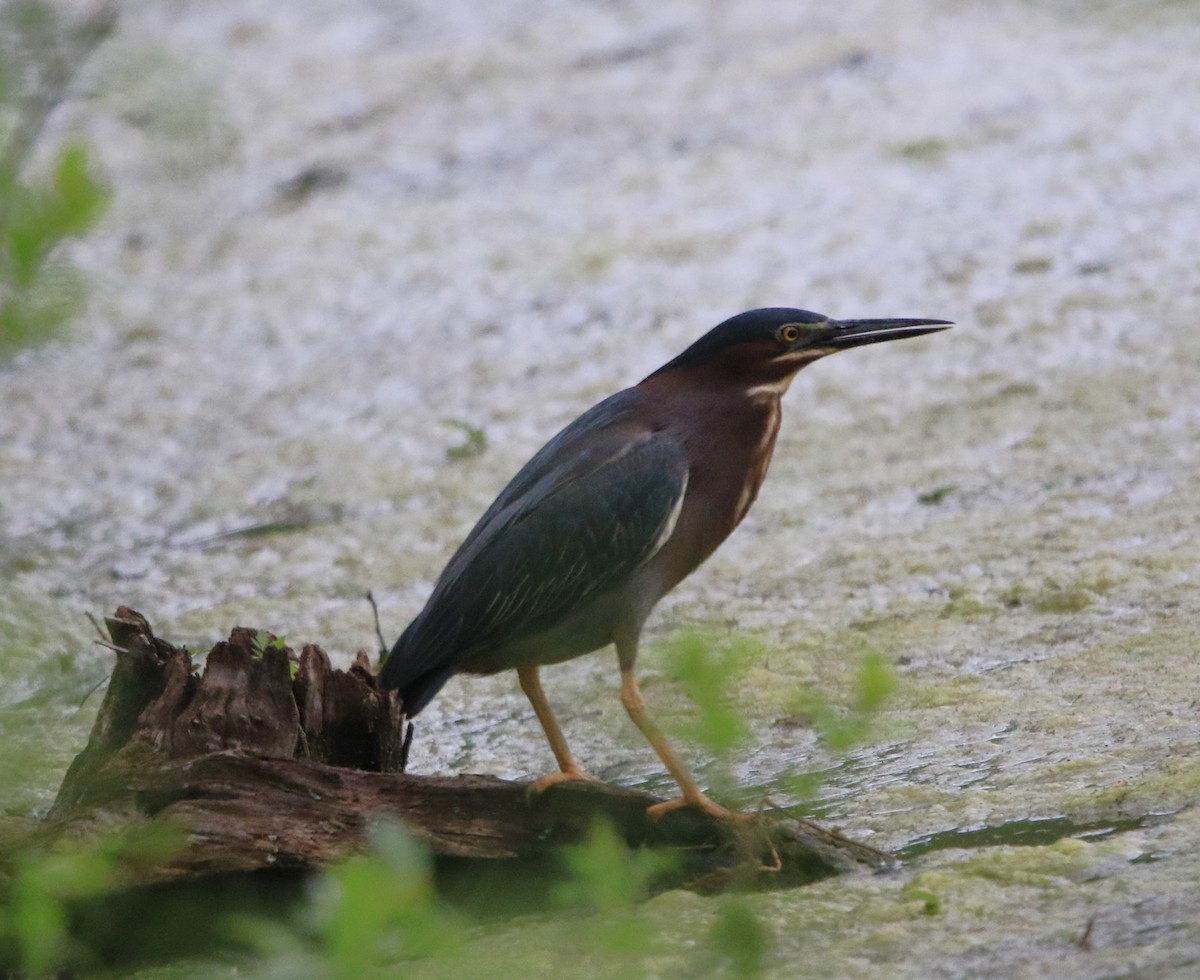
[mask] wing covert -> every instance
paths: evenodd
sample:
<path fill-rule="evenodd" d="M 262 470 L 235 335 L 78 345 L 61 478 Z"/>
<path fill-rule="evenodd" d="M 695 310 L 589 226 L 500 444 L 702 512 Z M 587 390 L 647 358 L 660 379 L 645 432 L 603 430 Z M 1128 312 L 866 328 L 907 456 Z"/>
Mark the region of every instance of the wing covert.
<path fill-rule="evenodd" d="M 521 471 L 527 478 L 520 494 L 501 495 L 449 563 L 425 608 L 400 639 L 388 665 L 410 677 L 448 668 L 475 649 L 502 645 L 516 637 L 550 627 L 587 600 L 619 586 L 661 547 L 674 523 L 687 484 L 688 464 L 682 447 L 673 436 L 619 424 L 607 432 L 594 433 L 579 453 L 575 445 L 570 468 L 542 465 L 542 473 Z M 390 664 L 399 654 L 405 665 Z"/>

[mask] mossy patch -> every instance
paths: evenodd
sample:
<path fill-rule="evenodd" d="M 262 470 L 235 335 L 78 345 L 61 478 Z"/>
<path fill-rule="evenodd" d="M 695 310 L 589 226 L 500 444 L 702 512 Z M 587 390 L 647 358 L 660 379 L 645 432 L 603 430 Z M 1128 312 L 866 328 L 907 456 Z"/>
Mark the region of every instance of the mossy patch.
<path fill-rule="evenodd" d="M 1030 256 L 1019 260 L 1013 264 L 1013 272 L 1022 275 L 1030 275 L 1048 272 L 1053 268 L 1053 261 L 1045 256 Z"/>
<path fill-rule="evenodd" d="M 949 147 L 945 140 L 935 137 L 928 137 L 921 139 L 913 140 L 903 144 L 897 150 L 898 155 L 904 159 L 926 163 L 938 163 L 943 161 L 949 153 Z"/>
<path fill-rule="evenodd" d="M 1080 612 L 1091 606 L 1094 600 L 1088 592 L 1082 589 L 1065 589 L 1049 592 L 1035 600 L 1033 604 L 1036 611 L 1042 613 L 1064 614 Z"/>
<path fill-rule="evenodd" d="M 943 607 L 939 615 L 942 619 L 967 619 L 990 615 L 996 612 L 995 608 L 966 593 L 952 591 L 950 599 Z"/>
<path fill-rule="evenodd" d="M 935 894 L 946 894 L 954 891 L 964 878 L 975 878 L 1005 886 L 1016 885 L 1042 887 L 1053 884 L 1059 879 L 1074 877 L 1095 863 L 1108 849 L 1103 846 L 1068 837 L 1049 845 L 1029 847 L 991 847 L 940 868 L 919 874 L 910 881 L 910 886 L 927 890 Z"/>

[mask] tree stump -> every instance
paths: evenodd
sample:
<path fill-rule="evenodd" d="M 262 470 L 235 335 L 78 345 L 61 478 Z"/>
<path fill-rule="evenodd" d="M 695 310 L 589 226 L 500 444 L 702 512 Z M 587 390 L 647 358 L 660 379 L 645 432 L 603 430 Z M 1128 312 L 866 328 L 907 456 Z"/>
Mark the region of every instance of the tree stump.
<path fill-rule="evenodd" d="M 895 864 L 888 855 L 777 811 L 742 821 L 720 821 L 696 810 L 680 809 L 652 822 L 645 809 L 659 800 L 643 792 L 599 783 L 565 782 L 536 795 L 531 784 L 478 775 L 447 777 L 413 776 L 403 772 L 407 748 L 403 709 L 394 692 L 381 691 L 363 653 L 348 671 L 335 670 L 319 646 L 305 645 L 299 656 L 269 633 L 239 627 L 210 651 L 202 674 L 194 673 L 191 653 L 156 637 L 145 617 L 123 606 L 106 623 L 117 656 L 112 678 L 87 745 L 69 768 L 49 816 L 49 833 L 71 835 L 152 817 L 168 817 L 183 829 L 186 846 L 143 872 L 145 882 L 270 869 L 315 869 L 363 848 L 369 822 L 384 817 L 396 817 L 437 856 L 488 861 L 543 859 L 557 848 L 583 840 L 599 815 L 608 818 L 631 847 L 669 848 L 688 857 L 677 883 L 714 887 L 747 870 L 783 868 L 779 881 L 810 880 L 849 869 L 887 869 Z"/>

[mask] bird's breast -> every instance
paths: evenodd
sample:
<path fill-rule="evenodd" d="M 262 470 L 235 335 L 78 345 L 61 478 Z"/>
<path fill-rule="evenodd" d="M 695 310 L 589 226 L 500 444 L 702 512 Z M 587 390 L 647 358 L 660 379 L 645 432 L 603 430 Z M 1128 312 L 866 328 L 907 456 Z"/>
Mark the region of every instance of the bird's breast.
<path fill-rule="evenodd" d="M 768 470 L 779 429 L 781 415 L 779 399 L 771 399 L 767 416 L 760 428 L 757 441 L 747 460 L 745 475 L 733 513 L 733 524 L 730 531 L 742 521 L 756 497 Z"/>
<path fill-rule="evenodd" d="M 769 466 L 780 424 L 780 405 L 778 397 L 758 397 L 721 405 L 719 411 L 696 412 L 681 429 L 680 436 L 687 445 L 690 467 L 687 489 L 672 533 L 652 562 L 655 573 L 661 577 L 664 594 L 709 557 L 743 520 L 757 496 Z"/>

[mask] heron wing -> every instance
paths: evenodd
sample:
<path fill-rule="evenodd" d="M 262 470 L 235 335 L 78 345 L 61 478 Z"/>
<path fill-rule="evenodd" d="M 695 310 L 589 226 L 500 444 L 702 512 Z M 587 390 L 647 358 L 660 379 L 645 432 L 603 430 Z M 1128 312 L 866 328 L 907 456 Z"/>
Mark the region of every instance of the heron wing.
<path fill-rule="evenodd" d="M 622 410 L 597 427 L 563 431 L 526 465 L 483 517 L 448 564 L 424 610 L 401 637 L 384 667 L 383 684 L 403 690 L 411 680 L 433 674 L 449 676 L 473 650 L 501 646 L 514 639 L 550 627 L 593 597 L 618 587 L 662 546 L 673 527 L 686 488 L 688 467 L 683 447 L 674 437 L 638 424 Z"/>
<path fill-rule="evenodd" d="M 442 579 L 449 577 L 459 556 L 469 551 L 476 538 L 495 528 L 499 516 L 519 504 L 534 505 L 547 494 L 575 477 L 593 470 L 621 448 L 620 435 L 623 431 L 635 434 L 643 429 L 636 421 L 641 393 L 632 388 L 615 393 L 598 403 L 565 427 L 535 453 L 509 482 L 477 522 L 442 575 Z"/>

